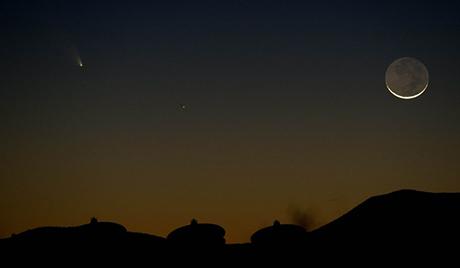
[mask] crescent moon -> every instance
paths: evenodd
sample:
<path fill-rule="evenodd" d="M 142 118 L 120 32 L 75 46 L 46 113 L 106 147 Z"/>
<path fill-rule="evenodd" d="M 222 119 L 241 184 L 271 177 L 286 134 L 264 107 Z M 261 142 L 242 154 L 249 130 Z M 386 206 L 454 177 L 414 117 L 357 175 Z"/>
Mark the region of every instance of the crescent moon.
<path fill-rule="evenodd" d="M 417 97 L 424 93 L 428 87 L 429 83 L 429 74 L 427 69 L 422 62 L 414 58 L 406 57 L 395 60 L 387 69 L 385 75 L 385 81 L 387 89 L 395 96 L 402 99 L 412 99 Z"/>

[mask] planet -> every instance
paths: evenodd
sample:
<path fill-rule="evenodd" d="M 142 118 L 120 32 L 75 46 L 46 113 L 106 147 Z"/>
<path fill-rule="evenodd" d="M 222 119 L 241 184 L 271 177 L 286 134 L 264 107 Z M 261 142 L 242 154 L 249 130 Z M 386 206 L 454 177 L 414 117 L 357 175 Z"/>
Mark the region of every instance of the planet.
<path fill-rule="evenodd" d="M 429 74 L 427 69 L 423 63 L 417 59 L 409 57 L 404 57 L 394 61 L 394 62 L 390 64 L 386 71 L 385 76 L 386 88 L 395 96 L 402 99 L 412 99 L 421 95 L 428 88 L 429 80 Z"/>

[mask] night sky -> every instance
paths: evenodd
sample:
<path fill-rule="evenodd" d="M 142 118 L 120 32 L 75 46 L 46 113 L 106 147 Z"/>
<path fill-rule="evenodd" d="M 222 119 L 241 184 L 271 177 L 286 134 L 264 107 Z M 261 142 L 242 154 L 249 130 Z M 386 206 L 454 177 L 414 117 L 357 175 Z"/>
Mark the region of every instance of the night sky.
<path fill-rule="evenodd" d="M 93 216 L 125 225 L 128 229 L 165 236 L 176 227 L 187 224 L 191 218 L 219 224 L 226 229 L 228 242 L 246 242 L 253 232 L 277 219 L 290 223 L 293 208 L 310 214 L 314 228 L 333 220 L 370 196 L 404 188 L 428 191 L 460 191 L 460 90 L 460 4 L 450 0 L 424 1 L 254 1 L 247 0 L 209 1 L 17 1 L 0 2 L 0 238 L 43 225 L 64 226 L 86 223 Z M 394 60 L 408 56 L 424 62 L 430 74 L 430 86 L 421 96 L 411 100 L 398 99 L 385 88 L 385 70 Z"/>

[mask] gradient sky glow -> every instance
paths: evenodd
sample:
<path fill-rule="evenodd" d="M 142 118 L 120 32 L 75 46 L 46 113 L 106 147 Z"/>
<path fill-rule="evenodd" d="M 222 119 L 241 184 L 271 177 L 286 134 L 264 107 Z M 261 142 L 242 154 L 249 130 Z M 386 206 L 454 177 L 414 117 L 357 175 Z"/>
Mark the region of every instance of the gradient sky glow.
<path fill-rule="evenodd" d="M 246 242 L 253 232 L 277 219 L 289 223 L 289 207 L 298 207 L 311 213 L 317 226 L 334 219 L 371 195 L 407 188 L 430 191 L 459 191 L 460 115 L 460 4 L 453 1 L 262 1 L 81 1 L 9 1 L 0 5 L 0 238 L 43 225 L 75 225 L 87 222 L 91 216 L 121 223 L 129 229 L 165 236 L 175 228 L 188 223 L 191 218 L 223 225 L 229 242 Z M 413 100 L 398 100 L 385 87 L 384 74 L 388 65 L 404 55 L 422 60 L 430 72 L 430 86 L 424 94 Z M 85 65 L 80 69 L 78 59 Z"/>

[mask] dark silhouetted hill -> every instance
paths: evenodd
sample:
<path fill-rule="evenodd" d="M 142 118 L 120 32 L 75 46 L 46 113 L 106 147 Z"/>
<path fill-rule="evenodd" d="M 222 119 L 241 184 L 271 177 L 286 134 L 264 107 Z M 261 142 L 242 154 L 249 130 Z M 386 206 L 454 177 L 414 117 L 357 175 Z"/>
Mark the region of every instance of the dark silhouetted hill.
<path fill-rule="evenodd" d="M 460 240 L 460 193 L 432 193 L 409 190 L 401 190 L 395 192 L 370 198 L 334 221 L 312 232 L 312 243 L 315 243 L 316 249 L 323 252 L 330 251 L 347 253 L 354 252 L 365 252 L 369 255 L 382 255 L 389 256 L 396 255 L 400 257 L 417 255 L 423 259 L 423 253 L 437 255 L 449 255 L 452 250 L 458 250 L 458 244 Z"/>
<path fill-rule="evenodd" d="M 290 224 L 282 224 L 277 221 L 272 225 L 257 231 L 251 236 L 251 243 L 241 244 L 225 244 L 225 230 L 218 225 L 199 223 L 194 220 L 190 224 L 174 230 L 165 238 L 146 234 L 130 232 L 119 224 L 94 220 L 89 224 L 73 227 L 46 227 L 29 230 L 0 241 L 0 250 L 3 254 L 5 261 L 14 261 L 18 267 L 23 262 L 33 260 L 35 264 L 60 265 L 71 260 L 73 264 L 84 265 L 95 260 L 105 266 L 123 264 L 130 267 L 145 266 L 158 266 L 197 265 L 209 267 L 269 266 L 274 264 L 285 265 L 289 263 L 321 263 L 325 265 L 337 262 L 350 264 L 365 263 L 369 258 L 375 263 L 391 263 L 403 260 L 412 264 L 432 260 L 457 260 L 460 238 L 460 193 L 431 193 L 408 190 L 403 190 L 370 198 L 334 221 L 308 233 L 303 227 Z"/>

